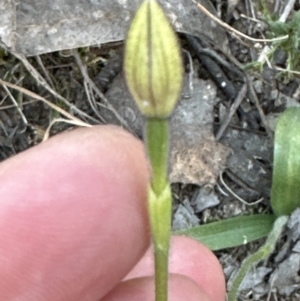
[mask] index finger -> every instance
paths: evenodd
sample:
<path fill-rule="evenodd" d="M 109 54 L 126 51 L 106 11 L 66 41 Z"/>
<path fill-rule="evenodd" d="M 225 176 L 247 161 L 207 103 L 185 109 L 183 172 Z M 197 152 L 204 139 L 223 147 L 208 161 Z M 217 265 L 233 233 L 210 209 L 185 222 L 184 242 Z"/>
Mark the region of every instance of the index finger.
<path fill-rule="evenodd" d="M 146 209 L 146 189 L 148 181 L 147 164 L 142 144 L 131 135 L 114 127 L 102 126 L 89 129 L 81 129 L 55 137 L 46 142 L 2 163 L 0 167 L 0 284 L 0 300 L 56 300 L 97 300 L 103 296 L 128 273 L 131 268 L 140 258 L 149 244 L 148 225 Z"/>

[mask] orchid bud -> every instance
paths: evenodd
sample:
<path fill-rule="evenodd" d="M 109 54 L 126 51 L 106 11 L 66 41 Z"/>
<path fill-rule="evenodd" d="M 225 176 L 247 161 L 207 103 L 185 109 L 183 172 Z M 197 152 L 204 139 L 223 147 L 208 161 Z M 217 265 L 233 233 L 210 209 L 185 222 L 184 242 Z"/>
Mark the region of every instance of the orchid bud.
<path fill-rule="evenodd" d="M 139 109 L 146 117 L 163 119 L 168 117 L 174 109 L 180 95 L 183 79 L 183 67 L 180 47 L 176 35 L 163 10 L 155 0 L 145 0 L 138 9 L 135 15 L 128 32 L 125 48 L 124 65 L 125 78 L 129 89 Z"/>

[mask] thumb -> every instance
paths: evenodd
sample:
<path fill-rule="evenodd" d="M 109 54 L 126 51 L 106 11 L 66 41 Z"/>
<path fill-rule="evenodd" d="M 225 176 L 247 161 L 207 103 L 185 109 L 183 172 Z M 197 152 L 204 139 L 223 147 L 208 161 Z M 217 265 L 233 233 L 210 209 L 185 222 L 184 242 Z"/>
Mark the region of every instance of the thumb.
<path fill-rule="evenodd" d="M 142 278 L 136 278 L 122 282 L 109 294 L 103 299 L 100 301 L 142 301 L 151 301 L 155 300 L 154 277 L 144 277 Z M 171 274 L 169 277 L 169 286 L 168 291 L 169 295 L 168 300 L 171 301 L 212 301 L 201 288 L 192 280 L 188 277 L 182 275 L 176 274 Z"/>

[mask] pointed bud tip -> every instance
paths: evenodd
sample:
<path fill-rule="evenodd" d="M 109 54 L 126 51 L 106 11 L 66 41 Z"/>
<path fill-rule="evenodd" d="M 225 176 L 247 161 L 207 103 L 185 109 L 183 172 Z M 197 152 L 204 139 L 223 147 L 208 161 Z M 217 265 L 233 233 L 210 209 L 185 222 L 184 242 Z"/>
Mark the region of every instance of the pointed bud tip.
<path fill-rule="evenodd" d="M 130 91 L 137 105 L 142 113 L 149 118 L 166 118 L 171 114 L 175 107 L 180 95 L 183 79 L 183 66 L 180 46 L 176 35 L 163 10 L 155 0 L 145 0 L 138 9 L 133 19 L 127 35 L 124 60 L 124 71 L 127 84 Z"/>

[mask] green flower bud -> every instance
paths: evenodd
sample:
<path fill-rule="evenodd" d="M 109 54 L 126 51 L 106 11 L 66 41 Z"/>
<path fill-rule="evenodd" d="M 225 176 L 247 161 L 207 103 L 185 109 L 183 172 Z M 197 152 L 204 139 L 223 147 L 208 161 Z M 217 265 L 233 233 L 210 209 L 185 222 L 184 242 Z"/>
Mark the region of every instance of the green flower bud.
<path fill-rule="evenodd" d="M 128 87 L 141 112 L 148 118 L 165 118 L 169 116 L 174 109 L 180 95 L 183 78 L 183 67 L 180 46 L 178 42 L 177 37 L 161 7 L 155 0 L 145 0 L 138 9 L 136 13 L 129 29 L 125 47 L 124 68 L 125 76 Z"/>

